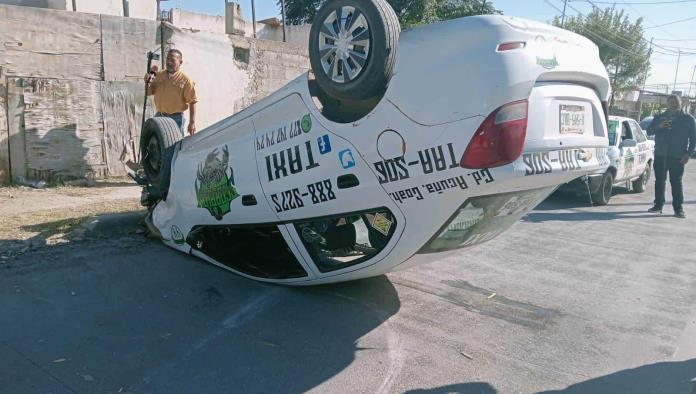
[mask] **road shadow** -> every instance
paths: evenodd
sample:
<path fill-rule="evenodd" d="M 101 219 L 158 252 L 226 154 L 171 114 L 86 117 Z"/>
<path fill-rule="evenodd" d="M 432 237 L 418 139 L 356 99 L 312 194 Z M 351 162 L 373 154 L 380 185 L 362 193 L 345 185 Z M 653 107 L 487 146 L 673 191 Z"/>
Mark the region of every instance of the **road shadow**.
<path fill-rule="evenodd" d="M 615 373 L 588 380 L 569 386 L 564 389 L 538 392 L 535 394 L 696 394 L 696 359 L 676 362 L 663 362 L 641 366 L 636 368 L 622 370 Z M 470 382 L 425 389 L 406 390 L 405 394 L 496 394 L 497 390 L 487 382 Z"/>
<path fill-rule="evenodd" d="M 89 167 L 87 161 L 95 159 L 89 157 L 89 150 L 85 145 L 86 141 L 80 137 L 75 122 L 52 128 L 42 136 L 36 128 L 27 128 L 23 135 L 27 150 L 33 152 L 27 159 L 26 177 L 31 180 L 42 180 L 53 183 L 93 176 L 92 171 Z M 22 175 L 13 173 L 13 176 Z"/>
<path fill-rule="evenodd" d="M 548 210 L 568 209 L 583 207 L 594 207 L 588 194 L 578 193 L 562 190 L 558 190 L 552 194 L 534 209 L 543 211 Z M 625 188 L 615 187 L 612 194 L 612 197 L 627 194 L 634 194 Z M 652 201 L 653 195 L 646 199 L 646 204 L 649 205 Z M 608 205 L 614 205 L 611 201 Z"/>
<path fill-rule="evenodd" d="M 525 222 L 540 223 L 550 221 L 607 221 L 623 219 L 658 218 L 664 219 L 673 217 L 667 212 L 661 215 L 646 212 L 646 210 L 636 210 L 632 211 L 612 212 L 600 211 L 584 212 L 580 211 L 568 212 L 532 212 L 520 219 Z"/>
<path fill-rule="evenodd" d="M 397 331 L 384 323 L 401 308 L 396 289 L 385 276 L 324 286 L 290 287 L 265 284 L 243 278 L 165 247 L 157 242 L 105 242 L 79 244 L 81 248 L 46 248 L 20 257 L 14 268 L 3 269 L 0 278 L 0 351 L 1 380 L 7 392 L 209 392 L 232 391 L 255 392 L 305 392 L 331 379 L 353 364 L 358 357 L 374 364 L 374 370 L 389 370 L 393 361 L 389 350 Z M 380 385 L 383 374 L 365 376 Z"/>
<path fill-rule="evenodd" d="M 494 387 L 487 383 L 483 382 L 471 382 L 469 383 L 454 384 L 427 389 L 417 389 L 404 392 L 404 394 L 496 394 L 497 392 Z"/>
<path fill-rule="evenodd" d="M 578 383 L 561 390 L 544 391 L 536 394 L 583 394 L 587 393 L 598 394 L 668 394 L 696 394 L 696 387 L 693 380 L 696 376 L 696 359 L 686 360 L 687 361 L 669 362 L 663 362 L 646 365 L 631 369 L 627 369 L 608 375 Z"/>

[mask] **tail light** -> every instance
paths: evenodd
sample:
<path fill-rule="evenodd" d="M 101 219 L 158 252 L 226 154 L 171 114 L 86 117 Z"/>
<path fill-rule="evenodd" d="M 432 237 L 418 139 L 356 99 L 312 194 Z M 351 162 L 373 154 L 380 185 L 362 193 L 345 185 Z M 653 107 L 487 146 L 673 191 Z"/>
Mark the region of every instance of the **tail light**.
<path fill-rule="evenodd" d="M 489 168 L 509 164 L 518 158 L 522 152 L 526 135 L 527 124 L 528 104 L 527 100 L 522 100 L 509 103 L 500 107 L 491 113 L 478 128 L 463 155 L 460 162 L 461 167 L 472 169 Z"/>
<path fill-rule="evenodd" d="M 500 52 L 511 50 L 524 48 L 526 46 L 526 42 L 505 42 L 507 43 L 502 43 L 497 46 L 497 51 Z"/>

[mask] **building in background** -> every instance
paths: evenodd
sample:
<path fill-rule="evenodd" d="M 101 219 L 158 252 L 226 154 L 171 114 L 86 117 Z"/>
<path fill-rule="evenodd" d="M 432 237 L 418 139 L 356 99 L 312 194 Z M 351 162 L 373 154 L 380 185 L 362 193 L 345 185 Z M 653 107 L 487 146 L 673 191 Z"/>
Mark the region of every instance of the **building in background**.
<path fill-rule="evenodd" d="M 256 29 L 254 33 L 254 22 L 245 19 L 240 5 L 234 1 L 225 0 L 225 15 L 210 15 L 188 11 L 178 8 L 162 11 L 162 18 L 172 24 L 180 28 L 219 33 L 224 33 L 249 37 L 255 37 L 261 39 L 275 41 L 283 41 L 283 26 L 281 21 L 276 18 L 272 18 L 256 21 Z M 305 24 L 301 25 L 285 25 L 285 42 L 306 46 L 308 42 L 311 25 Z"/>
<path fill-rule="evenodd" d="M 157 0 L 0 0 L 0 4 L 4 5 L 23 6 L 49 9 L 90 13 L 137 18 L 142 19 L 157 20 Z"/>

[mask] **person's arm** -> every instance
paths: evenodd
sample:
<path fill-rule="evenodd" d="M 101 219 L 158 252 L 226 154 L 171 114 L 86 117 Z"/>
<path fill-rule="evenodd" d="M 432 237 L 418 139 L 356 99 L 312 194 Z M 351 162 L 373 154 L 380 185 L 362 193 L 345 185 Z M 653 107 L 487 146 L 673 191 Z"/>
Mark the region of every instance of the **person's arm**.
<path fill-rule="evenodd" d="M 689 143 L 686 156 L 687 156 L 685 161 L 688 162 L 688 158 L 693 154 L 696 149 L 696 123 L 693 117 L 687 115 L 688 120 L 687 125 L 688 125 L 687 130 L 688 137 L 689 139 Z"/>
<path fill-rule="evenodd" d="M 189 135 L 193 135 L 197 131 L 196 124 L 196 105 L 198 101 L 195 88 L 195 83 L 192 81 L 188 81 L 184 87 L 184 98 L 186 102 L 189 106 L 189 116 L 188 131 Z"/>
<path fill-rule="evenodd" d="M 194 102 L 194 103 L 189 104 L 189 116 L 188 131 L 189 135 L 192 135 L 197 131 L 196 126 L 196 104 L 198 104 Z"/>
<path fill-rule="evenodd" d="M 155 94 L 156 84 L 155 82 L 157 74 L 158 69 L 156 65 L 152 65 L 151 72 L 145 75 L 144 79 L 147 85 L 147 94 L 148 96 L 153 95 Z"/>

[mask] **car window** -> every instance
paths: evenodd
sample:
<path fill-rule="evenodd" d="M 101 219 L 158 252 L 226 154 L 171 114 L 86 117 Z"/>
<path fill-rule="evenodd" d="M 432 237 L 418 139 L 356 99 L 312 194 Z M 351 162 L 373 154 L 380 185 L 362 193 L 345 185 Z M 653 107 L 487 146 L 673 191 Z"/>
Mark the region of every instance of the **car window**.
<path fill-rule="evenodd" d="M 194 226 L 184 241 L 194 249 L 201 252 L 213 259 L 217 262 L 237 271 L 257 278 L 285 279 L 306 277 L 307 274 L 287 244 L 277 225 L 270 225 L 261 224 L 252 226 L 246 225 L 231 225 L 227 226 L 213 225 L 206 225 Z"/>
<path fill-rule="evenodd" d="M 308 252 L 318 269 L 322 272 L 328 272 L 344 268 L 361 263 L 375 256 L 386 246 L 396 229 L 396 220 L 389 210 L 383 208 L 364 212 L 343 214 L 339 216 L 318 218 L 295 223 L 295 228 Z"/>
<path fill-rule="evenodd" d="M 648 139 L 647 138 L 644 133 L 640 126 L 636 121 L 633 120 L 629 122 L 634 136 L 637 142 L 642 143 L 640 142 L 644 142 Z"/>
<path fill-rule="evenodd" d="M 617 133 L 617 129 L 619 122 L 615 120 L 610 120 L 609 123 L 608 132 L 609 144 L 611 145 L 615 145 L 616 143 Z"/>
<path fill-rule="evenodd" d="M 444 225 L 428 243 L 419 250 L 419 254 L 442 252 L 472 246 L 492 239 L 517 222 L 526 213 L 546 198 L 556 188 L 552 187 L 477 197 L 472 198 L 467 200 Z"/>
<path fill-rule="evenodd" d="M 628 121 L 623 121 L 622 124 L 622 141 L 628 139 L 634 139 L 633 134 Z"/>

